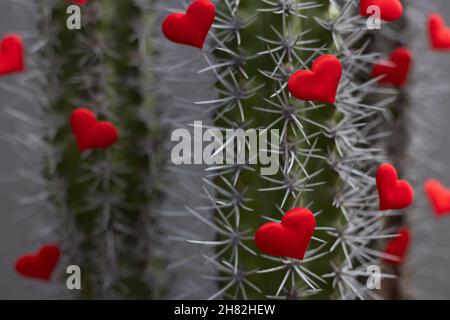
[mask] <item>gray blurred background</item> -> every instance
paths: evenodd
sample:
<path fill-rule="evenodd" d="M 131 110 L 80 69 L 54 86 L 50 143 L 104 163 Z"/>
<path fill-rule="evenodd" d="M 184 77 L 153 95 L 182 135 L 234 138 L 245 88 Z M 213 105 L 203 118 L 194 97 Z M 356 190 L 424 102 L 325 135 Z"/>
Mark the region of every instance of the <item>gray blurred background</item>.
<path fill-rule="evenodd" d="M 450 3 L 446 0 L 431 1 L 411 0 L 408 4 L 407 16 L 408 20 L 407 45 L 412 49 L 414 57 L 414 72 L 412 76 L 409 91 L 410 110 L 407 114 L 407 123 L 410 140 L 408 145 L 406 161 L 403 165 L 408 178 L 414 186 L 416 194 L 416 200 L 413 208 L 408 213 L 408 218 L 413 234 L 413 245 L 405 272 L 406 274 L 405 288 L 411 297 L 421 299 L 450 299 L 450 217 L 435 219 L 423 193 L 423 183 L 430 178 L 439 179 L 445 186 L 450 187 L 450 128 L 449 124 L 450 114 L 450 52 L 439 53 L 433 52 L 429 49 L 427 33 L 425 28 L 427 18 L 430 12 L 440 13 L 446 19 L 447 25 L 450 25 Z"/>
<path fill-rule="evenodd" d="M 14 128 L 14 123 L 4 115 L 4 109 L 9 106 L 16 106 L 22 108 L 29 108 L 33 106 L 23 106 L 13 92 L 0 88 L 1 109 L 0 114 L 0 155 L 0 217 L 0 299 L 43 299 L 52 297 L 51 293 L 45 284 L 26 280 L 16 275 L 14 269 L 14 262 L 18 256 L 39 246 L 35 241 L 37 235 L 32 232 L 40 221 L 32 216 L 32 212 L 25 212 L 23 207 L 19 205 L 20 197 L 31 191 L 27 183 L 18 177 L 17 170 L 20 159 L 14 151 L 6 137 Z M 0 0 L 0 33 L 2 38 L 7 32 L 17 32 L 23 35 L 25 30 L 33 25 L 29 18 L 19 11 L 20 7 L 11 5 L 7 0 Z M 3 88 L 10 80 L 1 79 Z"/>

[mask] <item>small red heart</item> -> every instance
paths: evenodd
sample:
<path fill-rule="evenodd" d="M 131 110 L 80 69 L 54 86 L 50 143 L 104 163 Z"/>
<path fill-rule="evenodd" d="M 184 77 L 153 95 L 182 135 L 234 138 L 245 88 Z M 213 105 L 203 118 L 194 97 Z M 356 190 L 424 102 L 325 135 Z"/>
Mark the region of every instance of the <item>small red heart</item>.
<path fill-rule="evenodd" d="M 175 13 L 168 16 L 164 21 L 162 27 L 163 34 L 171 41 L 175 42 L 175 43 L 188 45 L 202 49 L 209 31 L 214 23 L 215 15 L 215 5 L 209 0 L 195 0 L 188 8 L 186 14 L 180 13 Z"/>
<path fill-rule="evenodd" d="M 411 239 L 411 235 L 409 229 L 404 228 L 398 231 L 399 235 L 395 238 L 389 241 L 385 249 L 384 253 L 389 256 L 384 258 L 385 263 L 393 265 L 401 265 L 404 261 L 406 257 L 410 245 Z"/>
<path fill-rule="evenodd" d="M 391 85 L 399 87 L 403 86 L 406 82 L 408 77 L 413 58 L 411 53 L 409 49 L 405 48 L 399 48 L 394 50 L 390 56 L 389 61 L 383 61 L 375 65 L 372 73 L 372 77 L 377 78 L 375 77 L 385 76 L 379 80 L 379 84 L 384 84 Z"/>
<path fill-rule="evenodd" d="M 87 3 L 87 0 L 68 0 L 71 2 L 79 5 L 83 5 Z"/>
<path fill-rule="evenodd" d="M 24 49 L 22 40 L 20 36 L 14 35 L 8 35 L 2 39 L 0 46 L 0 75 L 8 74 L 16 72 L 20 72 L 25 69 L 24 60 Z"/>
<path fill-rule="evenodd" d="M 430 42 L 432 49 L 437 51 L 442 50 L 450 50 L 450 28 L 446 27 L 444 19 L 441 15 L 435 13 L 428 16 L 428 30 Z"/>
<path fill-rule="evenodd" d="M 391 164 L 383 164 L 378 169 L 376 176 L 376 183 L 379 195 L 379 210 L 383 211 L 386 210 L 398 210 L 406 208 L 412 204 L 414 197 L 414 192 L 412 187 L 406 180 L 398 180 L 398 175 L 396 170 Z"/>
<path fill-rule="evenodd" d="M 436 216 L 439 217 L 450 214 L 450 189 L 448 189 L 442 184 L 437 180 L 429 179 L 431 180 L 427 180 L 424 186 L 424 190 Z"/>
<path fill-rule="evenodd" d="M 15 266 L 16 271 L 20 274 L 26 277 L 39 279 L 45 281 L 49 281 L 51 277 L 52 273 L 58 262 L 60 257 L 60 251 L 59 247 L 55 245 L 50 244 L 42 247 L 36 255 L 28 254 L 30 255 L 25 255 L 17 259 Z"/>
<path fill-rule="evenodd" d="M 108 122 L 97 121 L 95 114 L 88 109 L 78 108 L 72 112 L 70 120 L 73 133 L 76 138 L 78 148 L 81 152 L 90 149 L 102 149 L 107 148 L 116 142 L 118 138 L 118 132 L 114 125 Z"/>
<path fill-rule="evenodd" d="M 368 12 L 368 8 L 371 6 L 376 6 L 380 8 L 380 15 L 382 20 L 390 22 L 398 19 L 402 17 L 403 13 L 403 8 L 402 3 L 398 0 L 360 0 L 360 15 L 366 17 L 372 16 L 374 12 Z"/>
<path fill-rule="evenodd" d="M 338 58 L 332 55 L 322 55 L 313 62 L 312 67 L 312 71 L 308 70 L 300 70 L 291 75 L 288 81 L 288 89 L 293 96 L 304 101 L 312 101 L 323 102 L 332 104 L 335 103 L 336 94 L 342 74 L 342 65 Z"/>
<path fill-rule="evenodd" d="M 307 248 L 314 232 L 315 226 L 315 218 L 310 210 L 303 208 L 296 208 L 287 212 L 282 219 L 281 223 L 271 222 L 264 225 L 258 229 L 255 235 L 255 241 L 258 248 L 263 252 L 274 256 L 295 258 L 296 259 L 303 260 Z"/>

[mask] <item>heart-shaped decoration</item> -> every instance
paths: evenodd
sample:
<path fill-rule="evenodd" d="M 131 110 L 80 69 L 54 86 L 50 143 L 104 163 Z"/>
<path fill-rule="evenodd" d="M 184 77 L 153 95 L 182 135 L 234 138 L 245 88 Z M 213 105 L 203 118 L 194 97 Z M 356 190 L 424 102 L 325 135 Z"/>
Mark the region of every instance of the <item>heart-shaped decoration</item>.
<path fill-rule="evenodd" d="M 300 70 L 294 73 L 288 80 L 288 89 L 293 96 L 304 101 L 313 101 L 334 104 L 336 99 L 336 94 L 342 74 L 342 65 L 338 58 L 332 55 L 322 55 L 313 62 L 312 66 L 312 70 Z"/>
<path fill-rule="evenodd" d="M 386 210 L 398 210 L 406 208 L 412 204 L 414 197 L 414 192 L 412 187 L 406 180 L 398 180 L 398 175 L 396 170 L 391 164 L 383 164 L 378 169 L 376 175 L 376 183 L 379 195 L 379 210 L 383 211 Z"/>
<path fill-rule="evenodd" d="M 450 189 L 448 189 L 441 183 L 437 180 L 429 179 L 431 180 L 427 180 L 424 186 L 424 190 L 436 216 L 439 217 L 450 214 Z"/>
<path fill-rule="evenodd" d="M 175 13 L 168 16 L 164 21 L 162 27 L 163 34 L 171 41 L 180 44 L 188 45 L 202 49 L 204 45 L 207 36 L 215 20 L 215 5 L 209 0 L 195 0 L 188 8 L 186 14 L 180 13 Z"/>
<path fill-rule="evenodd" d="M 375 65 L 372 74 L 374 78 L 381 76 L 384 76 L 379 81 L 380 84 L 384 84 L 399 87 L 403 86 L 406 82 L 408 77 L 413 58 L 411 53 L 409 49 L 405 48 L 398 48 L 392 52 L 388 61 L 383 61 Z"/>
<path fill-rule="evenodd" d="M 428 30 L 431 47 L 436 51 L 441 50 L 450 50 L 450 29 L 445 24 L 444 18 L 440 14 L 435 13 L 428 16 Z"/>
<path fill-rule="evenodd" d="M 79 5 L 83 5 L 87 3 L 87 0 L 68 0 L 71 2 Z"/>
<path fill-rule="evenodd" d="M 263 252 L 270 255 L 282 257 L 288 257 L 296 259 L 303 260 L 307 248 L 313 235 L 315 227 L 315 218 L 310 210 L 303 208 L 296 208 L 287 212 L 282 219 L 281 223 L 271 222 L 264 225 L 258 229 L 255 235 L 255 241 L 258 248 Z"/>
<path fill-rule="evenodd" d="M 36 255 L 31 254 L 23 256 L 17 259 L 15 266 L 16 271 L 20 274 L 26 277 L 38 279 L 45 281 L 49 281 L 51 277 L 52 273 L 58 262 L 60 257 L 60 251 L 59 247 L 55 245 L 50 244 L 42 247 Z"/>
<path fill-rule="evenodd" d="M 360 0 L 360 15 L 366 17 L 372 16 L 373 12 L 367 10 L 371 6 L 376 6 L 380 8 L 380 18 L 385 21 L 391 22 L 396 20 L 402 17 L 403 13 L 403 8 L 402 3 L 398 0 Z"/>
<path fill-rule="evenodd" d="M 10 74 L 16 72 L 20 72 L 25 69 L 24 60 L 24 49 L 22 40 L 19 36 L 15 35 L 8 35 L 2 39 L 0 46 L 0 75 Z"/>
<path fill-rule="evenodd" d="M 76 138 L 78 149 L 81 151 L 92 149 L 102 149 L 107 148 L 116 142 L 118 138 L 118 132 L 114 125 L 108 122 L 98 121 L 94 113 L 88 109 L 78 108 L 72 112 L 70 120 L 73 133 Z"/>
<path fill-rule="evenodd" d="M 385 263 L 393 265 L 399 265 L 403 264 L 407 254 L 410 245 L 411 239 L 411 235 L 409 229 L 405 228 L 399 230 L 398 235 L 396 238 L 390 240 L 387 245 L 384 252 L 386 256 L 384 259 Z"/>

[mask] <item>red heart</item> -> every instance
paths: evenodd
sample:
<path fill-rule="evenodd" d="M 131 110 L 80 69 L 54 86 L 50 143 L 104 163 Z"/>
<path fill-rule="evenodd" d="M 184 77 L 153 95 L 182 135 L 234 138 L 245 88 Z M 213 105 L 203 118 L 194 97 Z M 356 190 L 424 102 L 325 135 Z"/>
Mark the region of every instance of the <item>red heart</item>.
<path fill-rule="evenodd" d="M 308 70 L 299 70 L 290 77 L 288 81 L 288 88 L 292 95 L 299 99 L 306 101 L 313 101 L 329 103 L 333 104 L 335 102 L 336 94 L 342 74 L 342 65 L 338 58 L 332 55 L 322 55 L 313 62 L 312 67 L 312 71 Z"/>
<path fill-rule="evenodd" d="M 22 39 L 16 35 L 8 35 L 1 41 L 0 48 L 0 75 L 9 74 L 15 72 L 20 72 L 25 69 L 24 62 L 24 51 Z"/>
<path fill-rule="evenodd" d="M 406 181 L 402 180 L 398 180 L 398 175 L 396 170 L 391 164 L 383 164 L 378 169 L 376 176 L 376 183 L 379 195 L 379 210 L 398 210 L 406 208 L 412 204 L 414 197 L 414 191 L 410 184 Z"/>
<path fill-rule="evenodd" d="M 373 77 L 385 76 L 379 80 L 379 84 L 386 84 L 395 86 L 399 87 L 403 86 L 406 82 L 409 74 L 410 68 L 412 61 L 412 54 L 409 49 L 405 48 L 399 48 L 394 50 L 390 56 L 389 61 L 383 61 L 380 63 L 375 65 L 372 74 Z"/>
<path fill-rule="evenodd" d="M 16 271 L 23 276 L 33 278 L 40 279 L 45 281 L 49 281 L 52 273 L 58 262 L 60 257 L 60 251 L 59 247 L 55 245 L 50 244 L 42 247 L 36 255 L 25 255 L 17 259 L 15 266 Z"/>
<path fill-rule="evenodd" d="M 385 263 L 393 265 L 399 265 L 403 263 L 406 257 L 410 244 L 411 240 L 411 236 L 410 231 L 406 228 L 402 228 L 404 229 L 399 230 L 399 236 L 389 241 L 384 252 L 387 255 L 391 255 L 384 258 Z"/>
<path fill-rule="evenodd" d="M 442 16 L 436 13 L 429 15 L 428 22 L 428 30 L 431 46 L 435 50 L 450 50 L 450 28 L 446 28 L 445 22 Z"/>
<path fill-rule="evenodd" d="M 68 0 L 71 2 L 79 5 L 83 5 L 87 3 L 87 0 Z"/>
<path fill-rule="evenodd" d="M 109 147 L 117 141 L 118 137 L 118 132 L 114 125 L 108 122 L 97 121 L 95 114 L 88 109 L 78 108 L 72 112 L 70 120 L 73 133 L 76 138 L 78 148 L 81 152 L 90 149 L 103 149 Z"/>
<path fill-rule="evenodd" d="M 258 229 L 255 235 L 255 241 L 257 246 L 261 251 L 274 256 L 287 257 L 303 260 L 307 248 L 314 232 L 315 226 L 315 218 L 310 210 L 303 208 L 296 208 L 287 212 L 282 219 L 281 223 L 271 222 L 264 225 Z"/>
<path fill-rule="evenodd" d="M 450 214 L 450 189 L 448 189 L 437 180 L 430 179 L 425 182 L 424 188 L 425 192 L 432 207 L 436 216 L 438 217 Z"/>
<path fill-rule="evenodd" d="M 211 28 L 215 18 L 215 5 L 209 0 L 195 0 L 188 8 L 186 14 L 180 13 L 175 13 L 168 16 L 164 21 L 162 26 L 162 30 L 166 38 L 176 43 L 188 45 L 202 49 L 209 31 Z"/>
<path fill-rule="evenodd" d="M 378 6 L 380 9 L 381 19 L 388 22 L 396 20 L 400 18 L 403 14 L 403 8 L 402 3 L 398 0 L 360 0 L 360 15 L 366 17 L 372 16 L 374 12 L 368 12 L 368 7 L 373 6 L 371 5 Z"/>

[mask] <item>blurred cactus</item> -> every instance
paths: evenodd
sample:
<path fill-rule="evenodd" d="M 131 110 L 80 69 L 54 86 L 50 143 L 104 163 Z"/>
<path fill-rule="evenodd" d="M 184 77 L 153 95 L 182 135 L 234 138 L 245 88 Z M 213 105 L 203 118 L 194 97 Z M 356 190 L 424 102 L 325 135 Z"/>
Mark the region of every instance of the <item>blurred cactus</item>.
<path fill-rule="evenodd" d="M 370 77 L 373 66 L 381 55 L 368 51 L 370 38 L 365 19 L 359 16 L 358 1 L 295 1 L 291 0 L 255 1 L 224 0 L 217 4 L 217 14 L 214 29 L 210 34 L 214 45 L 205 49 L 208 65 L 202 72 L 212 72 L 217 80 L 218 99 L 199 102 L 214 111 L 215 126 L 218 130 L 257 128 L 280 129 L 281 146 L 276 152 L 280 154 L 280 170 L 276 176 L 261 176 L 260 167 L 249 164 L 215 166 L 209 169 L 214 182 L 205 181 L 205 191 L 211 206 L 188 210 L 216 232 L 216 239 L 192 239 L 193 243 L 216 247 L 215 254 L 205 255 L 208 263 L 216 268 L 217 273 L 207 277 L 219 283 L 220 289 L 209 298 L 259 298 L 266 297 L 286 299 L 315 298 L 366 299 L 381 297 L 366 285 L 372 265 L 380 265 L 384 239 L 395 236 L 395 230 L 385 230 L 383 220 L 388 213 L 379 212 L 374 176 L 379 163 L 385 160 L 385 154 L 380 141 L 388 135 L 383 126 L 383 112 L 395 99 L 396 90 L 391 88 L 378 88 L 377 80 Z M 279 221 L 283 214 L 294 207 L 308 207 L 316 214 L 317 228 L 304 261 L 287 258 L 277 258 L 259 254 L 253 243 L 254 231 L 266 221 Z M 291 74 L 300 69 L 307 69 L 315 59 L 324 54 L 332 54 L 339 58 L 343 67 L 343 75 L 334 106 L 297 100 L 290 96 L 286 83 Z M 204 209 L 215 210 L 214 225 L 207 221 Z M 381 274 L 388 279 L 392 275 Z"/>
<path fill-rule="evenodd" d="M 396 168 L 400 176 L 405 176 L 408 166 L 407 151 L 410 146 L 410 139 L 409 128 L 412 124 L 411 120 L 408 116 L 411 103 L 408 97 L 409 93 L 417 80 L 412 78 L 409 73 L 406 79 L 408 86 L 397 84 L 396 89 L 385 83 L 381 89 L 392 97 L 388 107 L 381 115 L 378 131 L 386 137 L 382 141 L 382 145 L 388 159 Z M 411 17 L 404 14 L 401 19 L 388 23 L 383 24 L 381 30 L 375 30 L 369 34 L 373 40 L 370 47 L 370 50 L 383 53 L 383 60 L 395 51 L 402 51 L 406 49 L 409 53 L 409 42 L 405 36 L 405 32 L 411 23 L 418 25 L 421 23 L 411 21 Z M 386 299 L 401 299 L 409 297 L 404 287 L 406 277 L 402 264 L 394 264 L 384 263 L 383 271 L 392 275 L 391 277 L 384 279 L 380 295 Z M 392 233 L 397 233 L 408 225 L 407 210 L 388 215 L 385 219 L 385 228 Z M 405 12 L 410 12 L 413 8 L 410 3 L 403 3 Z M 410 71 L 417 66 L 415 61 L 416 57 L 412 55 L 412 61 Z M 376 95 L 369 98 L 372 101 L 380 98 Z"/>
<path fill-rule="evenodd" d="M 25 122 L 18 140 L 38 156 L 38 164 L 26 169 L 30 178 L 41 184 L 43 191 L 28 203 L 43 202 L 49 218 L 48 232 L 56 236 L 56 241 L 62 246 L 65 263 L 80 265 L 82 272 L 81 298 L 121 297 L 126 298 L 161 298 L 166 290 L 166 279 L 164 251 L 160 238 L 157 212 L 164 198 L 163 190 L 166 155 L 167 129 L 161 119 L 164 112 L 161 101 L 153 82 L 157 76 L 153 68 L 157 54 L 150 33 L 154 19 L 154 1 L 114 1 L 106 0 L 90 1 L 82 7 L 83 27 L 79 30 L 68 30 L 66 26 L 68 2 L 63 1 L 34 0 L 29 5 L 37 20 L 38 27 L 29 51 L 29 71 L 25 83 L 26 91 L 33 100 L 33 117 L 11 109 L 8 113 Z M 70 114 L 77 107 L 90 108 L 100 118 L 111 122 L 118 128 L 120 137 L 117 143 L 108 149 L 79 153 L 69 125 Z"/>

